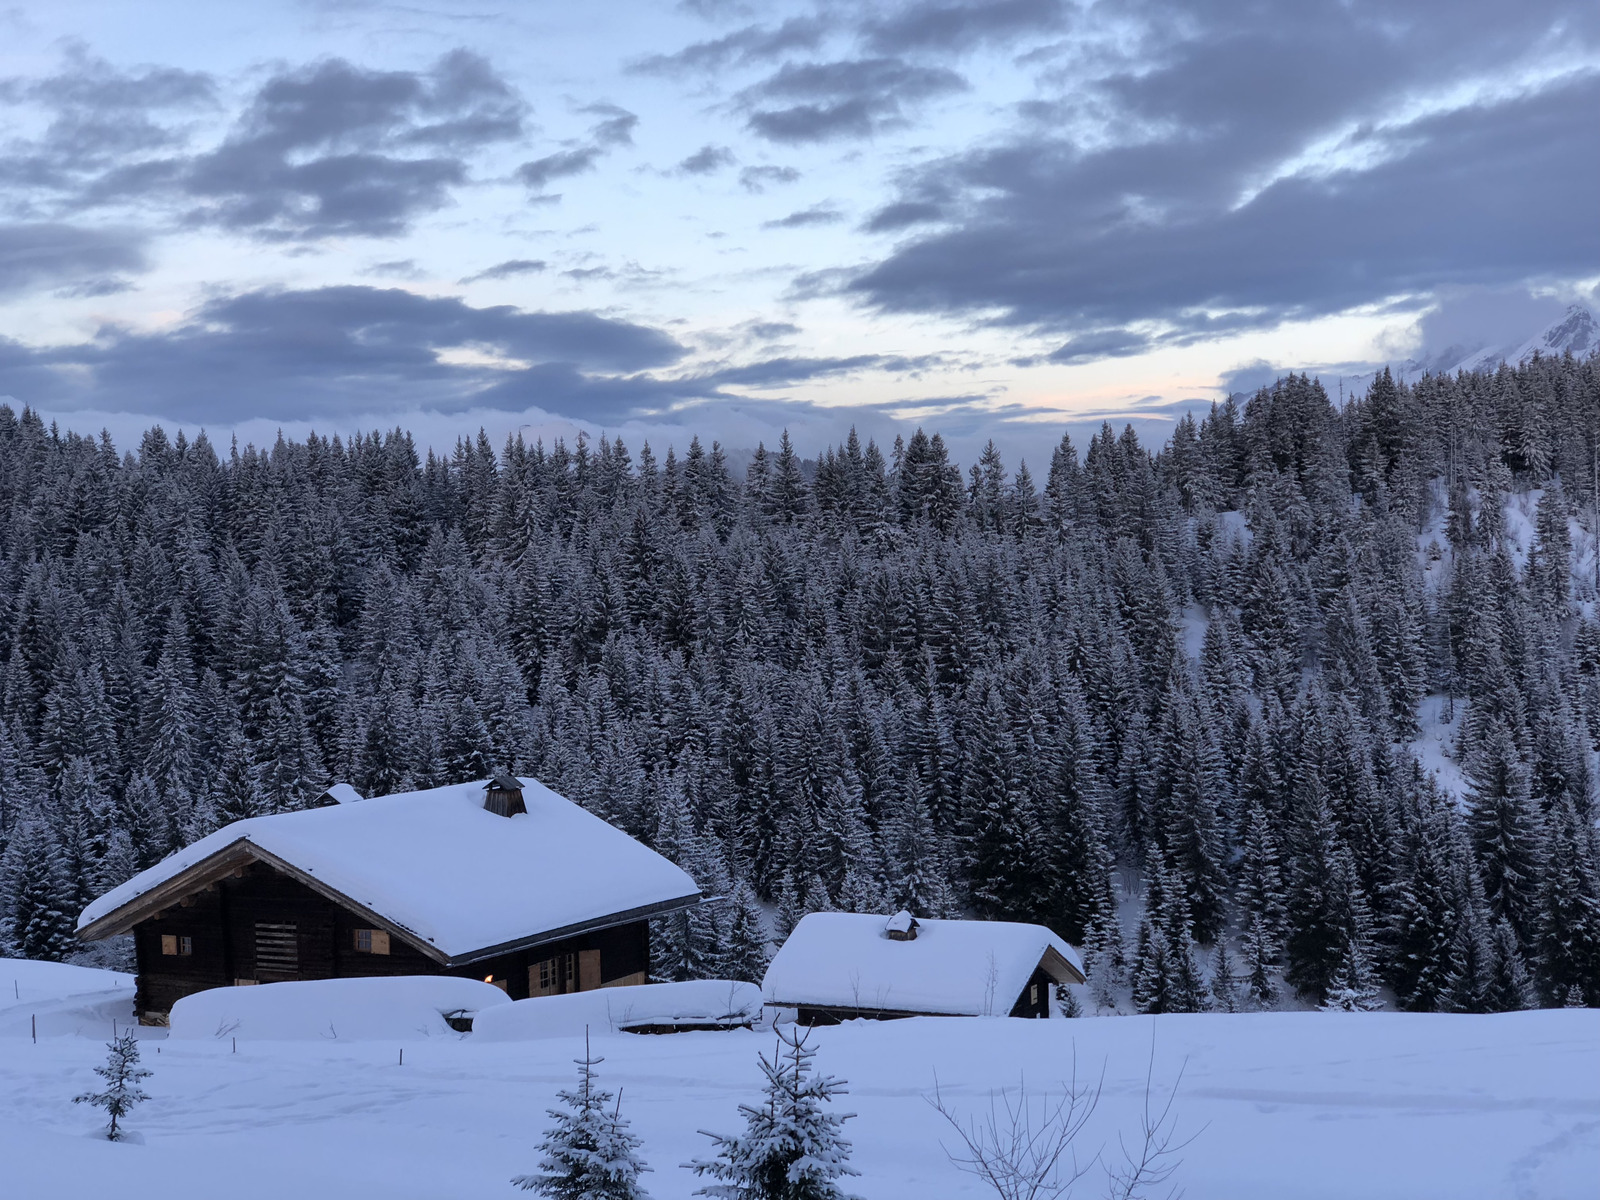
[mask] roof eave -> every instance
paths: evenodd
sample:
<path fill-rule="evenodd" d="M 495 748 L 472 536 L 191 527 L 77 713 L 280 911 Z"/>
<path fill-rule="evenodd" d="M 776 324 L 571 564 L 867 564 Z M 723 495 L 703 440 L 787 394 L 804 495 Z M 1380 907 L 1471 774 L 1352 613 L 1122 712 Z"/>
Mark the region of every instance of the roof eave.
<path fill-rule="evenodd" d="M 311 873 L 266 850 L 247 838 L 240 838 L 78 930 L 79 940 L 92 941 L 124 932 L 214 882 L 227 877 L 240 866 L 259 861 L 300 882 L 319 895 L 391 933 L 441 965 L 450 965 L 444 952 L 416 932 L 344 894 Z"/>
<path fill-rule="evenodd" d="M 703 901 L 702 894 L 695 893 L 560 927 L 442 959 L 443 964 L 450 967 L 463 966 L 589 933 L 666 915 L 697 906 Z"/>

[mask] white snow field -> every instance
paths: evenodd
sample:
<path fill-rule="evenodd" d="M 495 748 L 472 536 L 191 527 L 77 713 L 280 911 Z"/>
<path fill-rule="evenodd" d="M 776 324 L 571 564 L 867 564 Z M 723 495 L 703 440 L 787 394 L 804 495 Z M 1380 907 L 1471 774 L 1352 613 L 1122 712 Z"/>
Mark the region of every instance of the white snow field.
<path fill-rule="evenodd" d="M 1080 1081 L 1104 1077 L 1102 1101 L 1079 1143 L 1084 1157 L 1136 1127 L 1153 1034 L 1158 1091 L 1185 1068 L 1175 1108 L 1180 1136 L 1194 1135 L 1175 1180 L 1189 1200 L 1504 1200 L 1595 1200 L 1600 1184 L 1600 1010 L 1553 1010 L 1497 1016 L 1296 1013 L 1029 1020 L 949 1018 L 854 1023 L 813 1031 L 819 1069 L 848 1078 L 857 1193 L 871 1200 L 959 1200 L 987 1194 L 949 1164 L 940 1144 L 952 1138 L 926 1100 L 936 1076 L 948 1106 L 977 1113 L 995 1088 L 1050 1088 L 1076 1068 Z M 115 1196 L 122 1200 L 282 1200 L 472 1200 L 519 1195 L 507 1181 L 537 1163 L 535 1147 L 556 1089 L 571 1083 L 582 1035 L 489 1043 L 467 1035 L 380 1041 L 251 1039 L 168 1039 L 165 1030 L 141 1030 L 151 1098 L 126 1121 L 144 1144 L 111 1144 L 97 1138 L 101 1115 L 70 1101 L 92 1083 L 111 1031 L 90 1029 L 106 1012 L 105 993 L 127 978 L 113 976 L 84 991 L 83 1032 L 42 1035 L 36 1045 L 10 1021 L 0 1039 L 0 1194 L 10 1200 Z M 617 1090 L 655 1171 L 644 1179 L 656 1200 L 686 1199 L 698 1182 L 677 1164 L 708 1151 L 699 1130 L 738 1131 L 736 1105 L 757 1095 L 756 1053 L 774 1045 L 771 1032 L 731 1031 L 644 1036 L 592 1030 L 602 1084 Z M 1074 1193 L 1098 1200 L 1104 1180 L 1095 1172 Z M 49 973 L 23 963 L 18 988 Z M 248 989 L 265 999 L 284 984 Z M 57 997 L 58 1016 L 74 997 Z"/>

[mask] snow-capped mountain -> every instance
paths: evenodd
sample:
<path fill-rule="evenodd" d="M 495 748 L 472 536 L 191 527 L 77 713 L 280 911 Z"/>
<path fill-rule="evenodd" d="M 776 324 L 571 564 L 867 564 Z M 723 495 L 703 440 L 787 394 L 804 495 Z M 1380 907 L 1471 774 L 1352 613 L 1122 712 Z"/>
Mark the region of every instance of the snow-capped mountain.
<path fill-rule="evenodd" d="M 1502 361 L 1519 366 L 1537 353 L 1546 357 L 1558 357 L 1569 351 L 1579 357 L 1584 357 L 1600 349 L 1600 324 L 1584 304 L 1571 304 L 1561 318 L 1519 345 L 1487 347 L 1463 358 L 1447 369 L 1451 372 L 1493 369 Z"/>
<path fill-rule="evenodd" d="M 1489 345 L 1455 344 L 1441 348 L 1431 347 L 1390 367 L 1397 381 L 1413 385 L 1426 374 L 1454 374 L 1458 371 L 1495 370 L 1502 361 L 1515 365 L 1523 364 L 1535 354 L 1558 357 L 1570 350 L 1578 358 L 1600 351 L 1600 320 L 1583 304 L 1571 304 L 1561 317 L 1524 341 Z M 1322 375 L 1323 382 L 1329 389 L 1347 397 L 1363 396 L 1375 377 L 1375 372 L 1344 375 Z"/>

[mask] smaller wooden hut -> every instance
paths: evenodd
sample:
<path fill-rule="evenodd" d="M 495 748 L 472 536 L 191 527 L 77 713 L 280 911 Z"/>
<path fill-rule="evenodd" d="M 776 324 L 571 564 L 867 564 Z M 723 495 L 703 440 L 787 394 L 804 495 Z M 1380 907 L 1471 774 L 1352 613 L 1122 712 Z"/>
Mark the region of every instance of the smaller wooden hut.
<path fill-rule="evenodd" d="M 795 1009 L 801 1025 L 830 1024 L 853 1018 L 885 1019 L 920 1015 L 1050 1017 L 1053 985 L 1083 983 L 1083 967 L 1075 950 L 1047 928 L 1032 924 L 993 921 L 916 919 L 903 912 L 887 919 L 877 914 L 812 913 L 801 920 L 772 961 L 762 984 L 766 1006 Z"/>

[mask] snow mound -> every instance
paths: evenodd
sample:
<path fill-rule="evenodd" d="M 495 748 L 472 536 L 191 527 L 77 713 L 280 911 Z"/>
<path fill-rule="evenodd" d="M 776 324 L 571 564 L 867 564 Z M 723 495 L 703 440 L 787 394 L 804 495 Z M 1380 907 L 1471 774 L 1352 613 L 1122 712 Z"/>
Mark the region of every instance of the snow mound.
<path fill-rule="evenodd" d="M 503 991 L 482 981 L 443 976 L 403 976 L 284 982 L 256 986 L 215 988 L 183 998 L 174 1005 L 170 1017 L 172 1039 L 215 1039 L 234 1037 L 267 1040 L 405 1040 L 418 1038 L 456 1036 L 445 1014 L 472 1013 L 511 1003 Z"/>
<path fill-rule="evenodd" d="M 39 1036 L 111 1036 L 113 1022 L 126 1026 L 134 1021 L 133 1003 L 135 988 L 135 977 L 123 973 L 53 962 L 18 959 L 0 959 L 0 1037 L 30 1037 L 36 1030 Z"/>
<path fill-rule="evenodd" d="M 643 1030 L 653 1027 L 730 1028 L 756 1023 L 762 1017 L 761 991 L 750 983 L 718 980 L 699 981 L 607 988 L 566 995 L 531 998 L 484 1011 L 474 1023 L 473 1041 L 519 1041 L 582 1035 L 586 1028 L 592 1033 Z"/>

